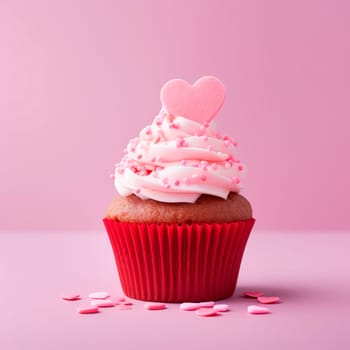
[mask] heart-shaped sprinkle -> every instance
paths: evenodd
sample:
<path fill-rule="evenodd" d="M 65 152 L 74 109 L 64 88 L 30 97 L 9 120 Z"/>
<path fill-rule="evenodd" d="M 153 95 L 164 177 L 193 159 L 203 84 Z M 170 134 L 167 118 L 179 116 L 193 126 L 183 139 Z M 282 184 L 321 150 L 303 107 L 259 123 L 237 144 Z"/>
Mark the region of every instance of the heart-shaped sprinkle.
<path fill-rule="evenodd" d="M 180 116 L 198 122 L 202 124 L 211 121 L 219 111 L 223 104 L 225 96 L 225 88 L 222 82 L 216 78 L 211 76 L 205 76 L 198 80 L 192 85 L 181 79 L 174 79 L 169 81 L 162 87 L 160 95 L 161 101 L 162 104 L 168 113 L 175 117 Z"/>
<path fill-rule="evenodd" d="M 109 297 L 109 293 L 107 292 L 94 292 L 89 294 L 89 298 L 94 299 L 105 299 Z"/>
<path fill-rule="evenodd" d="M 96 306 L 85 306 L 87 307 L 82 307 L 77 309 L 77 312 L 80 314 L 90 314 L 97 313 L 99 312 L 99 308 Z"/>
<path fill-rule="evenodd" d="M 230 310 L 229 307 L 229 305 L 225 304 L 217 304 L 213 306 L 214 310 L 221 312 L 226 312 Z"/>
<path fill-rule="evenodd" d="M 195 311 L 195 313 L 199 316 L 205 317 L 214 316 L 218 315 L 218 311 L 213 308 L 201 308 Z"/>
<path fill-rule="evenodd" d="M 63 295 L 62 298 L 64 300 L 71 301 L 80 300 L 80 295 L 78 294 L 72 294 L 68 295 Z"/>
<path fill-rule="evenodd" d="M 145 309 L 150 310 L 162 310 L 167 308 L 166 304 L 165 303 L 153 302 L 148 302 L 144 304 Z"/>
<path fill-rule="evenodd" d="M 247 309 L 248 313 L 253 314 L 269 314 L 270 312 L 271 311 L 267 308 L 254 305 L 249 305 Z"/>
<path fill-rule="evenodd" d="M 258 297 L 257 299 L 260 303 L 265 304 L 271 304 L 278 303 L 280 302 L 280 298 L 276 296 L 272 296 L 268 297 L 260 296 L 262 297 Z"/>
<path fill-rule="evenodd" d="M 115 305 L 116 304 L 111 301 L 107 300 L 95 299 L 96 300 L 92 300 L 91 303 L 92 306 L 103 307 L 114 307 Z"/>
<path fill-rule="evenodd" d="M 185 302 L 180 304 L 180 309 L 186 311 L 192 311 L 196 310 L 200 308 L 199 303 L 198 303 Z"/>
<path fill-rule="evenodd" d="M 256 298 L 260 297 L 264 295 L 264 293 L 260 291 L 246 291 L 248 292 L 244 292 L 243 296 L 245 297 L 252 298 Z"/>

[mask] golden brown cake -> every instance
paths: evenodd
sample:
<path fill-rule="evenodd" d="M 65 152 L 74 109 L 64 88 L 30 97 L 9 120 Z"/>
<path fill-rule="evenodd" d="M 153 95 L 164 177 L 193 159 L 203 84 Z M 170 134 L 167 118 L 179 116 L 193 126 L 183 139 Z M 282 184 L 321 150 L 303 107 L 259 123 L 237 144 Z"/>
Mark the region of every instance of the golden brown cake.
<path fill-rule="evenodd" d="M 178 224 L 187 223 L 217 223 L 246 220 L 252 218 L 252 209 L 248 199 L 237 193 L 231 192 L 226 200 L 215 196 L 207 195 L 201 195 L 195 203 L 169 203 L 156 201 L 151 199 L 143 200 L 134 195 L 123 197 L 117 197 L 113 200 L 108 209 L 106 214 L 106 218 L 117 220 L 121 222 L 156 223 L 174 223 Z"/>

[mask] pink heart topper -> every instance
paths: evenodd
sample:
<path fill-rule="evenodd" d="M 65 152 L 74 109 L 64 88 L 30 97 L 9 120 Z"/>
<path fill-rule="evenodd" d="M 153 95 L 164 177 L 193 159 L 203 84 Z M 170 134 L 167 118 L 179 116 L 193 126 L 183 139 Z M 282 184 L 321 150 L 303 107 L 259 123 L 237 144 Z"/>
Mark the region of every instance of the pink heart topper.
<path fill-rule="evenodd" d="M 225 88 L 222 82 L 217 78 L 210 76 L 205 76 L 198 80 L 192 85 L 181 79 L 174 79 L 169 81 L 162 87 L 160 95 L 162 106 L 173 116 L 181 116 L 200 123 L 210 122 L 218 112 L 222 106 L 225 98 Z"/>

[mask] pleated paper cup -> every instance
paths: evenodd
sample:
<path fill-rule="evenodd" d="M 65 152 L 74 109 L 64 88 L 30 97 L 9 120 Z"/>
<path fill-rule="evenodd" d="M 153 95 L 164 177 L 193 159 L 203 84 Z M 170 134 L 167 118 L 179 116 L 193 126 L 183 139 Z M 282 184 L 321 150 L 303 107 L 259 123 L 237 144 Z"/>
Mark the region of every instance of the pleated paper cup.
<path fill-rule="evenodd" d="M 113 250 L 122 288 L 127 296 L 136 299 L 149 301 L 172 302 L 218 300 L 230 297 L 235 289 L 242 258 L 247 241 L 255 220 L 251 219 L 227 223 L 180 224 L 161 224 L 125 223 L 105 218 L 104 222 Z"/>

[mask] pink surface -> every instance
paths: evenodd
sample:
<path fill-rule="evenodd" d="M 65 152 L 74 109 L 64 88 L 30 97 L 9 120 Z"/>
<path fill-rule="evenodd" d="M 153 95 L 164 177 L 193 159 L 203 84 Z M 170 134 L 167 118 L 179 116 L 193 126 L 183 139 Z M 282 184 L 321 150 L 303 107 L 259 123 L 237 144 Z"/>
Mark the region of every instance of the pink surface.
<path fill-rule="evenodd" d="M 78 315 L 76 308 L 85 304 L 87 295 L 91 292 L 105 290 L 116 296 L 121 294 L 111 249 L 105 232 L 34 232 L 24 231 L 20 233 L 0 232 L 0 283 L 1 287 L 0 310 L 0 350 L 44 349 L 56 350 L 67 349 L 171 349 L 261 349 L 350 349 L 349 320 L 350 270 L 348 248 L 350 244 L 350 235 L 333 232 L 322 233 L 262 232 L 251 236 L 244 258 L 235 297 L 223 301 L 231 310 L 218 317 L 206 318 L 196 316 L 193 311 L 181 311 L 178 304 L 167 304 L 168 309 L 160 311 L 146 311 L 143 302 L 135 301 L 132 309 L 122 311 L 115 308 L 104 308 L 96 315 Z M 248 315 L 247 310 L 248 305 L 259 304 L 250 298 L 240 298 L 241 293 L 247 291 L 262 290 L 267 295 L 278 295 L 282 303 L 268 305 L 271 315 Z M 80 293 L 83 299 L 79 301 L 63 301 L 60 296 L 65 293 Z"/>
<path fill-rule="evenodd" d="M 316 229 L 349 228 L 346 209 L 349 196 L 348 136 L 349 118 L 350 40 L 349 2 L 344 0 L 248 1 L 221 0 L 138 1 L 80 0 L 73 1 L 1 0 L 0 5 L 0 225 L 3 229 L 75 229 L 99 229 L 105 208 L 115 194 L 109 175 L 128 141 L 159 112 L 159 90 L 166 81 L 173 78 L 181 78 L 192 82 L 206 74 L 215 75 L 225 83 L 227 94 L 226 103 L 216 120 L 220 128 L 239 141 L 238 154 L 249 170 L 244 192 L 253 202 L 258 228 Z"/>

